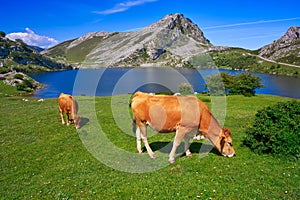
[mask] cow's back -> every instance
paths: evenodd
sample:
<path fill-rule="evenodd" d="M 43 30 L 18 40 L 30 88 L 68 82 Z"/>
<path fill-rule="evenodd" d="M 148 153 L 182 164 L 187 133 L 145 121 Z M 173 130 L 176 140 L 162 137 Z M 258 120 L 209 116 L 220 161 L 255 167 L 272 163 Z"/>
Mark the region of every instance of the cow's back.
<path fill-rule="evenodd" d="M 71 112 L 73 105 L 73 97 L 70 95 L 65 94 L 61 93 L 58 99 L 58 103 L 60 108 L 61 109 L 65 112 Z"/>
<path fill-rule="evenodd" d="M 195 127 L 199 125 L 200 114 L 198 100 L 196 97 L 175 96 L 161 95 L 152 95 L 144 93 L 138 92 L 134 95 L 132 102 L 132 109 L 134 117 L 142 121 L 149 123 L 151 127 L 160 132 L 171 132 L 175 131 L 178 126 Z"/>

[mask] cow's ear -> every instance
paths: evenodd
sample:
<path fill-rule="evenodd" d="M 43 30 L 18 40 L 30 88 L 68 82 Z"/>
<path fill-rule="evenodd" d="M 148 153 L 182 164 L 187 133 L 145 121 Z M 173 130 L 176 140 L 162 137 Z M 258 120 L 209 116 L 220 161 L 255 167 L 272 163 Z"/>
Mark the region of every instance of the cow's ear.
<path fill-rule="evenodd" d="M 231 132 L 228 128 L 224 128 L 223 130 L 224 134 L 226 137 L 231 136 Z"/>

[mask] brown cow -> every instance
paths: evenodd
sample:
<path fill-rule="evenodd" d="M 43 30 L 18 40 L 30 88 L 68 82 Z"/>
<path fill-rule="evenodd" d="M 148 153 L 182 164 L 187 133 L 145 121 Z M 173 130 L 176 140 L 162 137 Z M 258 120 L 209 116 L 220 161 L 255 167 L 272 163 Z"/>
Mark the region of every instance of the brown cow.
<path fill-rule="evenodd" d="M 140 154 L 142 153 L 141 146 L 141 139 L 143 141 L 148 153 L 151 158 L 155 158 L 155 156 L 147 141 L 147 133 L 146 126 L 148 125 L 155 130 L 162 133 L 176 132 L 172 149 L 169 155 L 169 163 L 175 163 L 175 156 L 177 147 L 179 146 L 183 138 L 185 139 L 186 156 L 191 156 L 191 152 L 189 150 L 189 140 L 200 133 L 211 141 L 216 149 L 224 156 L 231 157 L 235 155 L 230 130 L 226 128 L 222 129 L 219 124 L 210 111 L 207 105 L 194 96 L 179 96 L 153 95 L 136 91 L 132 100 L 131 105 L 133 116 L 133 125 L 136 126 L 137 149 Z"/>
<path fill-rule="evenodd" d="M 73 96 L 67 94 L 61 93 L 58 99 L 59 109 L 60 114 L 62 122 L 62 124 L 65 124 L 63 113 L 65 113 L 66 114 L 67 124 L 69 127 L 70 123 L 74 123 L 75 128 L 78 129 L 80 126 L 80 118 L 81 117 L 77 116 L 78 106 L 78 104 L 74 97 L 71 97 Z M 71 118 L 70 116 L 71 114 Z"/>

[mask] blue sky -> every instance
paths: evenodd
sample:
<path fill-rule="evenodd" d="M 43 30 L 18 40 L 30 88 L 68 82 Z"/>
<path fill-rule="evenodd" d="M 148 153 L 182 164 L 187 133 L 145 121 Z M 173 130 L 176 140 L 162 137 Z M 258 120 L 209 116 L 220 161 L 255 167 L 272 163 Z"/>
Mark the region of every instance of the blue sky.
<path fill-rule="evenodd" d="M 191 19 L 204 33 L 205 37 L 211 41 L 214 45 L 231 46 L 235 46 L 250 49 L 257 49 L 281 37 L 287 30 L 291 26 L 300 26 L 300 11 L 299 13 L 300 2 L 295 0 L 276 1 L 272 0 L 253 0 L 249 1 L 233 0 L 223 1 L 213 0 L 87 0 L 83 1 L 75 0 L 54 0 L 50 1 L 34 0 L 15 1 L 1 0 L 1 8 L 0 29 L 13 38 L 22 38 L 25 42 L 35 45 L 46 47 L 71 39 L 79 37 L 89 32 L 100 31 L 119 32 L 139 29 L 149 25 L 159 20 L 169 13 L 181 13 L 186 17 Z"/>

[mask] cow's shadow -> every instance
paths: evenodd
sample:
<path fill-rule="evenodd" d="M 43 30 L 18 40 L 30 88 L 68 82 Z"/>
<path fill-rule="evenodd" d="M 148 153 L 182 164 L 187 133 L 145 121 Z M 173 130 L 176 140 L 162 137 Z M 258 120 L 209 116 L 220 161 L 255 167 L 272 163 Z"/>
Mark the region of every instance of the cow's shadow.
<path fill-rule="evenodd" d="M 89 119 L 84 117 L 80 117 L 80 127 L 82 127 L 86 125 L 87 123 L 88 125 Z"/>
<path fill-rule="evenodd" d="M 195 143 L 191 143 L 189 148 L 192 154 L 193 153 L 209 153 L 209 152 L 213 153 L 217 155 L 222 155 L 211 145 L 198 142 L 193 142 Z M 172 148 L 173 144 L 173 142 L 154 142 L 150 144 L 149 144 L 152 150 L 154 151 L 158 151 L 165 154 L 169 154 Z M 183 141 L 177 149 L 176 154 L 182 153 L 182 156 L 186 155 L 185 154 L 185 148 L 184 143 Z M 146 150 L 145 146 L 143 149 L 144 153 Z"/>

